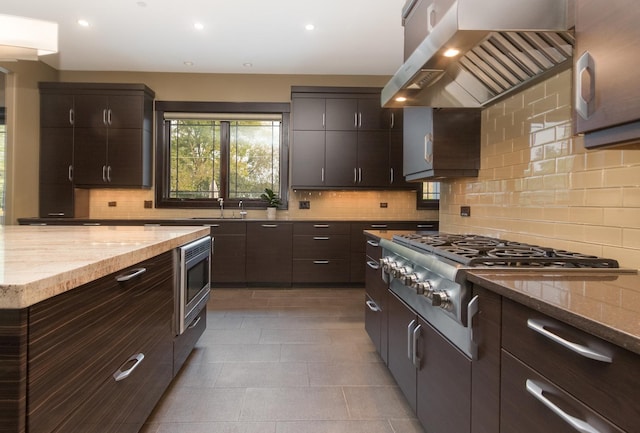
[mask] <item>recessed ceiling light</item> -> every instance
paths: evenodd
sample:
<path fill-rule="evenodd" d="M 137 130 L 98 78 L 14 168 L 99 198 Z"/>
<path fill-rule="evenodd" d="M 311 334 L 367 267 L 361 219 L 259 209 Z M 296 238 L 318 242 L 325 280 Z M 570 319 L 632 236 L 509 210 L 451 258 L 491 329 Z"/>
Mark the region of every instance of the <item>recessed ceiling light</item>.
<path fill-rule="evenodd" d="M 400 102 L 404 102 L 408 99 L 405 97 L 397 97 L 396 96 L 395 101 Z"/>
<path fill-rule="evenodd" d="M 445 51 L 444 54 L 445 57 L 454 57 L 458 55 L 459 54 L 459 50 L 454 48 L 450 48 Z"/>
<path fill-rule="evenodd" d="M 248 62 L 244 63 L 243 62 L 243 66 L 247 68 L 251 68 L 253 65 L 252 63 Z"/>
<path fill-rule="evenodd" d="M 307 24 L 305 27 L 306 30 L 310 31 L 315 29 L 315 26 L 312 24 Z"/>
<path fill-rule="evenodd" d="M 194 28 L 197 30 L 202 30 L 204 29 L 204 25 L 203 24 L 199 22 L 195 22 L 194 24 Z"/>
<path fill-rule="evenodd" d="M 183 62 L 185 66 L 193 66 L 194 64 L 193 62 L 189 61 L 185 61 Z"/>
<path fill-rule="evenodd" d="M 83 27 L 87 27 L 89 26 L 89 22 L 87 20 L 83 19 L 80 19 L 77 21 L 78 25 L 79 25 Z"/>
<path fill-rule="evenodd" d="M 147 3 L 143 1 L 139 1 L 135 3 L 140 7 L 146 7 L 147 5 Z"/>

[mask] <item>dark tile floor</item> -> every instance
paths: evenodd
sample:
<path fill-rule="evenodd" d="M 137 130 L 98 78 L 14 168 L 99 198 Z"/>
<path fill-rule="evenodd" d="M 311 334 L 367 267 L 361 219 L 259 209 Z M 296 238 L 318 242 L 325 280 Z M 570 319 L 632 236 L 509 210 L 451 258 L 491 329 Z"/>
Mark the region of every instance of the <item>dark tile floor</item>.
<path fill-rule="evenodd" d="M 403 396 L 376 352 L 364 329 L 363 289 L 214 289 L 208 307 L 207 328 L 190 357 L 143 428 L 142 433 L 424 433 Z"/>

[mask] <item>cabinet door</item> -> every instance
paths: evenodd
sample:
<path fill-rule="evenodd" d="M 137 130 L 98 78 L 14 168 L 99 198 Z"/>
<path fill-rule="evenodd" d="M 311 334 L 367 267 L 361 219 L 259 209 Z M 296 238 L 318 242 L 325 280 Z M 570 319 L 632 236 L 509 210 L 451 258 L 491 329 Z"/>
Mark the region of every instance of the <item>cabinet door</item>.
<path fill-rule="evenodd" d="M 212 233 L 214 240 L 214 250 L 212 258 L 212 272 L 211 279 L 213 284 L 238 283 L 244 283 L 246 280 L 245 266 L 246 256 L 246 235 L 242 234 L 228 235 L 220 235 Z"/>
<path fill-rule="evenodd" d="M 420 336 L 418 346 L 418 355 L 420 359 L 420 367 L 417 373 L 417 414 L 418 418 L 424 426 L 428 426 L 430 433 L 469 433 L 471 426 L 470 420 L 471 412 L 471 360 L 443 337 L 425 321 L 418 319 Z"/>
<path fill-rule="evenodd" d="M 73 95 L 67 94 L 52 94 L 42 93 L 40 97 L 40 111 L 41 115 L 40 120 L 40 127 L 43 128 L 68 127 L 72 127 L 74 123 L 74 99 Z"/>
<path fill-rule="evenodd" d="M 80 94 L 75 96 L 75 126 L 82 128 L 99 128 L 107 126 L 108 106 L 108 97 L 104 95 L 94 95 Z"/>
<path fill-rule="evenodd" d="M 394 109 L 388 111 L 385 117 L 389 130 L 389 180 L 391 188 L 410 189 L 417 189 L 418 183 L 407 182 L 403 174 L 403 113 L 402 109 Z"/>
<path fill-rule="evenodd" d="M 325 186 L 346 187 L 353 187 L 357 185 L 358 176 L 357 167 L 357 131 L 326 131 L 326 144 L 325 142 L 326 153 Z"/>
<path fill-rule="evenodd" d="M 640 119 L 640 75 L 636 67 L 631 67 L 629 61 L 640 56 L 640 28 L 637 23 L 640 18 L 640 10 L 635 0 L 617 0 L 610 2 L 604 8 L 602 2 L 597 0 L 583 0 L 576 3 L 576 38 L 574 74 L 576 75 L 576 100 L 585 100 L 585 113 L 581 114 L 576 103 L 576 133 L 582 133 L 634 121 Z M 591 57 L 592 63 L 587 62 L 586 52 Z"/>
<path fill-rule="evenodd" d="M 358 102 L 358 128 L 362 130 L 374 130 L 383 129 L 383 115 L 384 111 L 381 106 L 380 97 L 373 98 L 359 99 Z"/>
<path fill-rule="evenodd" d="M 345 131 L 356 130 L 358 126 L 358 100 L 354 98 L 326 98 L 326 130 L 340 131 L 347 130 Z"/>
<path fill-rule="evenodd" d="M 144 97 L 141 95 L 110 95 L 108 99 L 108 122 L 110 128 L 127 128 L 138 129 L 142 128 L 144 113 Z"/>
<path fill-rule="evenodd" d="M 54 216 L 72 217 L 74 213 L 74 188 L 72 178 L 74 131 L 70 126 L 66 128 L 42 128 L 40 143 L 40 175 L 39 212 L 41 217 Z"/>
<path fill-rule="evenodd" d="M 74 182 L 78 185 L 102 185 L 106 183 L 107 156 L 107 134 L 108 132 L 106 127 L 100 127 L 98 128 L 75 128 L 74 155 Z"/>
<path fill-rule="evenodd" d="M 247 260 L 246 264 L 247 282 L 252 283 L 283 283 L 290 284 L 292 279 L 292 223 L 247 223 Z"/>
<path fill-rule="evenodd" d="M 310 98 L 296 97 L 292 99 L 292 129 L 297 131 L 302 130 L 324 130 L 325 126 L 325 98 Z"/>
<path fill-rule="evenodd" d="M 111 186 L 121 186 L 125 187 L 138 186 L 151 186 L 151 160 L 144 161 L 144 157 L 148 153 L 144 151 L 143 141 L 142 137 L 143 133 L 142 129 L 129 129 L 109 128 L 108 132 L 107 155 L 106 159 L 107 167 L 107 183 Z"/>
<path fill-rule="evenodd" d="M 389 132 L 384 130 L 368 131 L 359 130 L 358 133 L 357 164 L 358 168 L 358 186 L 365 187 L 386 187 L 390 185 L 389 156 Z"/>
<path fill-rule="evenodd" d="M 384 362 L 388 363 L 388 342 L 387 319 L 388 314 L 387 309 L 387 285 L 382 279 L 379 264 L 375 259 L 368 256 L 366 260 L 365 281 L 365 289 L 366 293 L 365 306 L 365 329 L 369 335 L 377 350 Z"/>
<path fill-rule="evenodd" d="M 293 188 L 316 187 L 324 185 L 325 179 L 325 131 L 293 131 L 293 139 L 291 156 L 292 174 L 292 178 L 291 183 Z"/>
<path fill-rule="evenodd" d="M 411 334 L 417 324 L 417 316 L 400 300 L 393 293 L 389 292 L 388 301 L 388 367 L 403 393 L 414 411 L 416 410 L 416 392 L 417 388 L 416 375 L 416 370 L 410 357 L 411 349 L 409 346 L 411 339 Z"/>

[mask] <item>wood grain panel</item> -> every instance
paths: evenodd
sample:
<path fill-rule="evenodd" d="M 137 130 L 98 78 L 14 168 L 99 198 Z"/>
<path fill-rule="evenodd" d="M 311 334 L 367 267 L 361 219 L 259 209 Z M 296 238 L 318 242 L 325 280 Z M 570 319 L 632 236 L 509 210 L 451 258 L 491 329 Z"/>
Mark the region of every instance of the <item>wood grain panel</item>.
<path fill-rule="evenodd" d="M 27 323 L 28 312 L 25 308 L 21 310 L 0 310 L 0 433 L 24 433 L 26 429 L 26 377 L 27 349 Z"/>

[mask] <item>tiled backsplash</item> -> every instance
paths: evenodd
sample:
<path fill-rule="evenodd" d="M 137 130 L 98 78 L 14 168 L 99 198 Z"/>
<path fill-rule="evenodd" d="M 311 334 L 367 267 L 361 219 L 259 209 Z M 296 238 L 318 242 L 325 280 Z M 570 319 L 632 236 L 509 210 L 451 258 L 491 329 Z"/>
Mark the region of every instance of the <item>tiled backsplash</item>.
<path fill-rule="evenodd" d="M 416 192 L 401 191 L 290 191 L 289 209 L 277 211 L 277 219 L 333 219 L 358 220 L 438 220 L 438 211 L 416 211 Z M 90 218 L 127 218 L 131 219 L 156 218 L 215 217 L 220 215 L 219 208 L 202 210 L 182 209 L 144 209 L 144 201 L 154 201 L 154 194 L 153 190 L 131 190 L 95 189 L 90 192 Z M 265 210 L 248 210 L 248 218 L 265 218 Z M 225 217 L 239 217 L 239 209 L 229 206 L 225 211 Z M 298 201 L 310 201 L 310 209 L 304 210 L 298 208 Z M 379 203 L 387 203 L 387 208 L 381 208 Z M 109 207 L 109 202 L 115 202 L 116 206 Z"/>
<path fill-rule="evenodd" d="M 444 231 L 459 233 L 479 233 L 614 258 L 624 267 L 640 268 L 640 143 L 599 150 L 585 150 L 581 138 L 572 136 L 571 71 L 566 71 L 483 110 L 482 122 L 481 168 L 479 177 L 446 182 L 441 185 L 440 228 Z M 471 217 L 460 217 L 460 206 L 471 206 Z"/>

